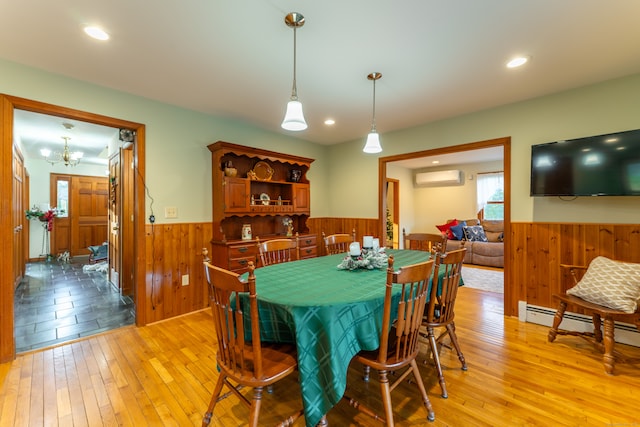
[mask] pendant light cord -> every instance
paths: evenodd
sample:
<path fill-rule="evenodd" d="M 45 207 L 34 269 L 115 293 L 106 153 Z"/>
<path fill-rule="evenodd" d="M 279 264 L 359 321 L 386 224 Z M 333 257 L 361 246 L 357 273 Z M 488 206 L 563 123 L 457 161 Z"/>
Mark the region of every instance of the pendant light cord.
<path fill-rule="evenodd" d="M 296 55 L 296 31 L 297 29 L 294 25 L 293 30 L 294 30 L 293 57 L 293 82 L 291 100 L 297 101 L 295 100 L 299 99 L 297 97 L 296 73 L 296 64 L 297 60 Z"/>
<path fill-rule="evenodd" d="M 373 82 L 373 106 L 372 123 L 371 132 L 376 132 L 376 126 L 375 119 L 376 113 L 375 115 L 376 97 L 376 93 L 375 89 L 376 85 L 376 80 L 374 77 Z"/>

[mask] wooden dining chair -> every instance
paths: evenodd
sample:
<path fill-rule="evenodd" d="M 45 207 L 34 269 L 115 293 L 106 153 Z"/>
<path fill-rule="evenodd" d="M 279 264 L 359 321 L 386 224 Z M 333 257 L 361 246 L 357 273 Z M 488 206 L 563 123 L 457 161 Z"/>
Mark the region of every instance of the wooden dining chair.
<path fill-rule="evenodd" d="M 428 339 L 434 364 L 440 385 L 443 399 L 448 397 L 445 381 L 440 361 L 439 353 L 442 346 L 442 341 L 447 335 L 457 353 L 463 371 L 467 371 L 467 365 L 459 344 L 455 330 L 454 313 L 456 297 L 460 283 L 461 269 L 467 248 L 463 248 L 450 252 L 436 255 L 433 277 L 433 281 L 437 286 L 431 285 L 429 300 L 422 323 L 426 333 L 420 334 Z M 435 329 L 445 327 L 436 338 Z"/>
<path fill-rule="evenodd" d="M 443 234 L 431 233 L 413 233 L 407 234 L 403 227 L 403 233 L 404 249 L 408 249 L 421 250 L 434 253 L 439 252 L 443 253 L 446 252 L 447 239 Z"/>
<path fill-rule="evenodd" d="M 428 296 L 428 284 L 434 264 L 433 260 L 402 267 L 398 272 L 393 270 L 393 256 L 390 256 L 388 262 L 385 297 L 381 322 L 380 347 L 375 351 L 360 351 L 353 359 L 368 368 L 378 371 L 384 411 L 384 418 L 377 414 L 372 407 L 347 395 L 343 397 L 353 407 L 378 420 L 386 420 L 386 426 L 394 426 L 393 407 L 390 394 L 410 373 L 415 377 L 413 382 L 417 387 L 427 412 L 427 420 L 433 421 L 435 416 L 417 365 L 416 359 L 419 349 L 419 330 Z M 389 372 L 404 370 L 402 374 L 396 375 L 393 383 L 389 384 Z M 392 304 L 396 305 L 398 316 L 392 319 Z M 394 304 L 393 300 L 395 295 L 400 299 Z M 368 396 L 361 400 L 369 401 Z"/>
<path fill-rule="evenodd" d="M 603 361 L 605 372 L 610 375 L 614 374 L 615 362 L 640 363 L 640 358 L 630 358 L 615 350 L 615 322 L 634 324 L 640 331 L 640 308 L 637 303 L 638 298 L 637 281 L 640 276 L 640 264 L 624 263 L 597 256 L 588 266 L 560 264 L 562 278 L 571 275 L 573 287 L 565 292 L 552 295 L 559 304 L 552 325 L 548 333 L 548 342 L 554 342 L 557 335 L 571 335 L 580 337 L 593 345 L 595 349 L 603 353 Z M 591 316 L 593 325 L 593 332 L 559 329 L 568 307 L 586 313 Z M 622 309 L 627 305 L 629 309 Z M 631 275 L 635 276 L 632 280 Z"/>
<path fill-rule="evenodd" d="M 261 266 L 266 266 L 268 265 L 294 261 L 299 259 L 299 254 L 298 237 L 294 238 L 276 239 L 261 241 L 257 237 L 257 243 Z"/>
<path fill-rule="evenodd" d="M 256 285 L 254 272 L 255 268 L 253 261 L 248 262 L 248 278 L 243 280 L 235 273 L 215 266 L 205 261 L 205 274 L 209 288 L 210 304 L 213 316 L 218 348 L 215 367 L 219 372 L 209 406 L 202 422 L 203 427 L 209 426 L 214 409 L 220 397 L 223 387 L 227 386 L 250 410 L 248 426 L 256 427 L 258 424 L 263 388 L 271 385 L 297 371 L 297 360 L 295 346 L 287 344 L 265 344 L 260 341 L 260 325 L 257 302 Z M 303 414 L 302 408 L 288 417 L 279 425 L 290 425 Z M 251 339 L 245 339 L 245 311 L 250 312 L 250 321 Z M 239 391 L 241 386 L 254 388 L 251 402 Z M 248 298 L 240 299 L 240 293 L 248 293 Z M 241 300 L 247 304 L 239 304 Z"/>
<path fill-rule="evenodd" d="M 354 228 L 351 234 L 338 234 L 326 235 L 322 232 L 326 255 L 345 253 L 349 252 L 349 245 L 356 240 L 356 233 Z"/>

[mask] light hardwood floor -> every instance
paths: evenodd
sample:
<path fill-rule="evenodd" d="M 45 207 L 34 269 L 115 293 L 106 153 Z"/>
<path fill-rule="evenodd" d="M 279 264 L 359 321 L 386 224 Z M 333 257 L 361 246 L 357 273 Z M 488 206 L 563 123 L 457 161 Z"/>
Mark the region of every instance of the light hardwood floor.
<path fill-rule="evenodd" d="M 396 426 L 627 426 L 640 424 L 640 366 L 618 364 L 616 376 L 605 375 L 600 357 L 589 344 L 576 337 L 559 337 L 553 344 L 547 343 L 547 328 L 503 317 L 501 295 L 461 287 L 457 307 L 457 333 L 469 367 L 468 372 L 462 372 L 454 352 L 443 348 L 442 361 L 450 398 L 442 399 L 432 364 L 420 365 L 436 415 L 434 423 L 426 422 L 425 412 L 414 397 L 413 386 L 402 384 L 392 396 L 396 412 Z M 214 360 L 215 347 L 210 312 L 201 311 L 141 328 L 128 327 L 58 347 L 21 355 L 14 362 L 0 365 L 0 426 L 185 426 L 200 425 L 217 375 Z M 289 407 L 299 406 L 298 387 L 294 377 L 290 382 L 278 383 L 271 395 L 265 393 L 262 425 L 273 425 L 273 413 L 287 413 Z M 217 405 L 212 426 L 238 426 L 246 424 L 248 410 L 232 396 Z M 379 426 L 341 401 L 327 416 L 331 426 Z M 353 391 L 368 389 L 373 401 L 379 398 L 379 389 L 374 379 L 367 385 L 361 381 L 361 367 L 352 365 L 349 380 Z M 640 348 L 619 345 L 621 350 L 640 356 Z M 305 426 L 300 419 L 295 426 Z"/>

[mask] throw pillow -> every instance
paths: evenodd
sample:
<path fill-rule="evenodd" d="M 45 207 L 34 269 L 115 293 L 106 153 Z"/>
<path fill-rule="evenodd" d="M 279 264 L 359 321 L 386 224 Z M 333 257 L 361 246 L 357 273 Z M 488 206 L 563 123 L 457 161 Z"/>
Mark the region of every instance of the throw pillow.
<path fill-rule="evenodd" d="M 590 302 L 627 313 L 633 313 L 637 310 L 638 299 L 640 299 L 640 264 L 615 261 L 602 256 L 598 256 L 592 260 L 582 279 L 573 287 L 567 290 L 567 294 L 576 296 Z"/>
<path fill-rule="evenodd" d="M 450 230 L 453 235 L 453 239 L 451 240 L 462 240 L 464 237 L 463 227 L 467 226 L 466 222 L 461 220 L 458 224 L 450 227 Z"/>
<path fill-rule="evenodd" d="M 481 225 L 476 226 L 467 226 L 463 227 L 464 235 L 466 240 L 471 241 L 476 241 L 487 242 L 488 240 Z"/>
<path fill-rule="evenodd" d="M 453 240 L 454 239 L 453 234 L 450 229 L 453 226 L 458 225 L 458 220 L 454 219 L 442 225 L 436 225 L 439 231 L 449 239 Z"/>

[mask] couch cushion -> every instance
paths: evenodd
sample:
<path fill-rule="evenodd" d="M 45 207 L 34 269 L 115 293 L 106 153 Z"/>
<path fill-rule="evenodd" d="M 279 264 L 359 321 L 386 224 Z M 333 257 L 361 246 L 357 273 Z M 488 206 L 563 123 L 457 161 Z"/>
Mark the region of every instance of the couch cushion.
<path fill-rule="evenodd" d="M 454 236 L 450 229 L 453 226 L 457 225 L 458 221 L 455 219 L 453 219 L 442 225 L 436 225 L 436 228 L 448 239 L 454 240 Z"/>
<path fill-rule="evenodd" d="M 483 220 L 482 225 L 486 235 L 489 242 L 502 242 L 504 239 L 504 220 Z"/>
<path fill-rule="evenodd" d="M 463 227 L 464 234 L 466 240 L 470 241 L 474 241 L 487 242 L 488 240 L 481 225 L 475 226 L 469 226 Z"/>
<path fill-rule="evenodd" d="M 573 287 L 567 290 L 567 294 L 576 296 L 590 302 L 627 313 L 635 313 L 640 296 L 640 264 L 615 261 L 602 256 L 598 256 L 592 260 L 582 279 Z"/>
<path fill-rule="evenodd" d="M 464 221 L 459 221 L 457 225 L 454 225 L 450 227 L 450 231 L 452 232 L 453 236 L 452 240 L 462 240 L 464 237 L 463 227 L 467 226 L 466 222 Z"/>

